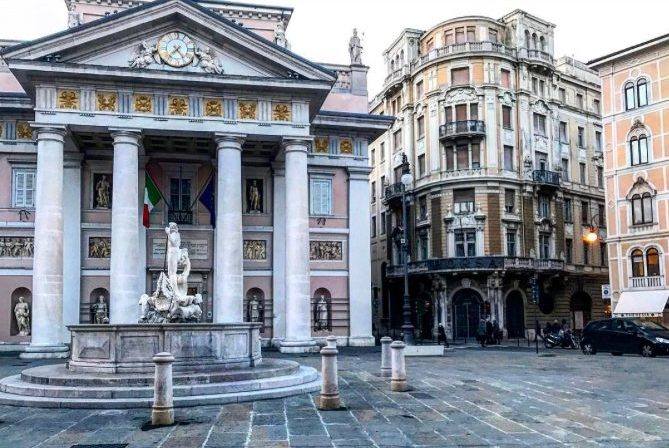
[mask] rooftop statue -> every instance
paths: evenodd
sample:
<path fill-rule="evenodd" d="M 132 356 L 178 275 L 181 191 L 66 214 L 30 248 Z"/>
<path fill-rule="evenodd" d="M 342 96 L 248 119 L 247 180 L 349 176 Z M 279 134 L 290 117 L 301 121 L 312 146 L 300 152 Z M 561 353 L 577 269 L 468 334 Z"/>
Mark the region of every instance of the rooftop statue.
<path fill-rule="evenodd" d="M 181 237 L 176 223 L 170 223 L 165 230 L 167 236 L 166 259 L 167 272 L 161 272 L 157 281 L 156 288 L 152 295 L 142 294 L 139 303 L 141 310 L 140 323 L 199 322 L 202 316 L 201 304 L 202 300 L 201 294 L 188 295 L 188 277 L 192 268 L 187 249 L 181 247 Z M 181 267 L 181 273 L 177 272 Z"/>

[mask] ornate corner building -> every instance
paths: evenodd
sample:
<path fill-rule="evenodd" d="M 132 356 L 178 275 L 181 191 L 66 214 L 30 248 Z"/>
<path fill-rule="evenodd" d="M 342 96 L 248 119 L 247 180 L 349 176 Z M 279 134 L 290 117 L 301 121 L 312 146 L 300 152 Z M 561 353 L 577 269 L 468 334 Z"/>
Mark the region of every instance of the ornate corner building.
<path fill-rule="evenodd" d="M 0 41 L 0 343 L 32 343 L 36 349 L 70 341 L 65 325 L 103 321 L 108 309 L 110 324 L 137 322 L 139 295 L 154 288 L 158 273 L 165 267 L 166 224 L 177 222 L 191 261 L 188 294 L 202 294 L 205 322 L 238 322 L 251 319 L 262 323 L 262 341 L 293 351 L 313 350 L 315 339 L 333 335 L 351 345 L 372 345 L 370 292 L 368 144 L 388 128 L 393 119 L 367 114 L 367 67 L 360 61 L 361 45 L 355 31 L 349 43 L 350 64 L 315 64 L 290 51 L 285 32 L 293 10 L 288 8 L 199 0 L 113 1 L 67 0 L 70 29 L 29 42 Z"/>
<path fill-rule="evenodd" d="M 669 74 L 669 35 L 664 35 L 600 57 L 588 63 L 599 72 L 602 83 L 605 173 L 609 231 L 607 241 L 609 249 L 612 314 L 619 317 L 648 317 L 667 325 L 669 321 L 667 277 L 665 273 L 669 251 L 669 224 L 667 216 L 667 143 L 664 136 L 669 112 L 669 84 L 666 79 Z"/>
<path fill-rule="evenodd" d="M 380 333 L 399 332 L 402 322 L 403 253 L 402 248 L 402 163 L 405 156 L 414 179 L 407 189 L 408 266 L 412 314 L 418 338 L 433 338 L 442 323 L 449 338 L 474 337 L 480 317 L 498 321 L 507 338 L 532 336 L 537 320 L 543 328 L 546 322 L 565 319 L 576 329 L 608 312 L 601 294 L 601 285 L 607 283 L 606 224 L 604 196 L 600 86 L 598 76 L 584 64 L 569 57 L 553 58 L 555 25 L 517 9 L 498 20 L 476 16 L 447 20 L 426 31 L 405 28 L 384 53 L 387 75 L 381 92 L 370 102 L 370 112 L 397 117 L 390 130 L 370 145 L 371 175 L 371 209 L 374 323 Z M 595 243 L 584 243 L 584 236 L 595 225 L 601 238 Z"/>

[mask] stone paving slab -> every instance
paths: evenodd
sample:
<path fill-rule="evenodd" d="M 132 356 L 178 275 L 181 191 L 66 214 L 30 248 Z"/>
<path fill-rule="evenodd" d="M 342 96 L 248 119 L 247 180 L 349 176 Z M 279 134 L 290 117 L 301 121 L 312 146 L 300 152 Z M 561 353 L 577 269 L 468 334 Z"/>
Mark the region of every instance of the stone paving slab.
<path fill-rule="evenodd" d="M 116 444 L 123 448 L 258 447 L 397 447 L 410 446 L 433 447 L 638 447 L 669 448 L 669 390 L 665 379 L 669 358 L 647 359 L 633 356 L 615 357 L 603 354 L 587 357 L 574 351 L 554 351 L 552 357 L 539 357 L 530 351 L 470 349 L 453 351 L 443 358 L 409 358 L 406 363 L 412 391 L 405 393 L 390 392 L 388 379 L 378 376 L 380 353 L 378 349 L 357 349 L 341 348 L 339 360 L 341 396 L 345 407 L 335 411 L 319 411 L 316 406 L 317 393 L 248 403 L 204 406 L 176 410 L 177 425 L 149 430 L 150 409 L 114 410 L 90 410 L 40 409 L 0 406 L 0 448 L 69 448 L 89 445 L 93 448 Z M 16 374 L 27 365 L 8 357 L 0 357 L 0 376 Z M 319 368 L 319 356 L 287 356 L 269 352 L 267 356 L 294 360 Z M 34 361 L 30 366 L 44 365 Z"/>

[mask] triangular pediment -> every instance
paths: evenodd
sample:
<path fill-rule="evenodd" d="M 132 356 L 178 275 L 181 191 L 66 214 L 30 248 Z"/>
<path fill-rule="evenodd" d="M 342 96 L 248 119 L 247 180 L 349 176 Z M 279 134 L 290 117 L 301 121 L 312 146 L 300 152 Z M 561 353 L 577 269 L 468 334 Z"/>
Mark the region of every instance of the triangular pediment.
<path fill-rule="evenodd" d="M 194 73 L 222 77 L 283 78 L 334 82 L 335 76 L 332 72 L 283 48 L 189 0 L 158 0 L 54 35 L 8 48 L 3 54 L 11 69 L 13 60 L 19 67 L 21 62 L 54 62 L 71 65 L 112 67 L 125 72 L 129 70 L 160 70 L 185 74 Z"/>

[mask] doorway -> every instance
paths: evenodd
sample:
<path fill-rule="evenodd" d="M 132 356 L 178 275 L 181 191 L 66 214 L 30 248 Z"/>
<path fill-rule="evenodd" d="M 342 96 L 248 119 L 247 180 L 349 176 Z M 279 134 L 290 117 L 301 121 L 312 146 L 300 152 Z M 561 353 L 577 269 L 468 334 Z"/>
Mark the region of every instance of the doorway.
<path fill-rule="evenodd" d="M 509 293 L 506 300 L 506 326 L 508 334 L 508 338 L 517 338 L 524 337 L 525 330 L 524 319 L 524 304 L 522 296 L 520 292 L 516 290 Z"/>
<path fill-rule="evenodd" d="M 457 292 L 453 299 L 453 320 L 454 338 L 475 338 L 477 333 L 479 321 L 481 317 L 482 300 L 480 296 L 476 291 L 469 289 L 464 289 Z"/>
<path fill-rule="evenodd" d="M 582 291 L 578 291 L 573 294 L 570 299 L 571 324 L 573 329 L 579 332 L 584 328 L 591 319 L 592 298 L 588 294 Z"/>

